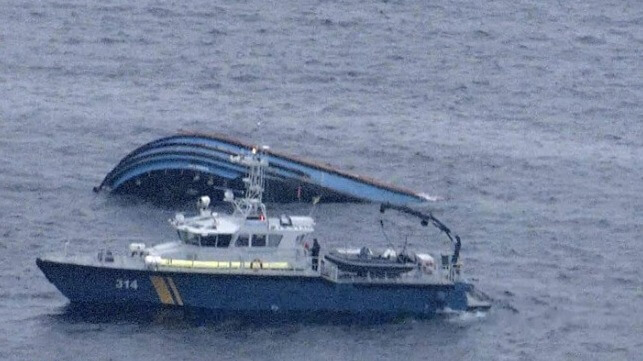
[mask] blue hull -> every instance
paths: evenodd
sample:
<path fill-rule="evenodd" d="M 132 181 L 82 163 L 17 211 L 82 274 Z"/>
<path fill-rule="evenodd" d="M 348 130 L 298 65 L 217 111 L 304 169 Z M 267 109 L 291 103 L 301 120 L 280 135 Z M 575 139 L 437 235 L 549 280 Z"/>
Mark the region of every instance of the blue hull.
<path fill-rule="evenodd" d="M 230 155 L 246 154 L 255 146 L 221 135 L 184 133 L 155 140 L 136 149 L 122 159 L 116 167 L 109 172 L 95 191 L 106 190 L 116 193 L 133 195 L 161 204 L 176 205 L 176 201 L 193 201 L 197 195 L 208 195 L 213 199 L 223 199 L 223 188 L 244 192 L 245 186 L 242 179 L 248 171 L 244 166 L 230 161 Z M 266 158 L 271 165 L 266 170 L 267 180 L 264 200 L 279 202 L 309 201 L 320 195 L 323 202 L 367 201 L 386 202 L 399 205 L 421 203 L 427 200 L 422 194 L 395 186 L 386 184 L 338 170 L 327 165 L 304 160 L 267 149 Z"/>
<path fill-rule="evenodd" d="M 36 263 L 49 280 L 73 303 L 106 304 L 119 304 L 125 306 L 163 306 L 204 310 L 226 313 L 252 313 L 275 312 L 298 313 L 385 314 L 429 316 L 442 309 L 467 310 L 467 293 L 473 286 L 465 283 L 450 285 L 369 284 L 347 283 L 336 283 L 321 277 L 217 274 L 151 271 L 147 270 L 128 270 L 61 263 L 38 259 Z"/>

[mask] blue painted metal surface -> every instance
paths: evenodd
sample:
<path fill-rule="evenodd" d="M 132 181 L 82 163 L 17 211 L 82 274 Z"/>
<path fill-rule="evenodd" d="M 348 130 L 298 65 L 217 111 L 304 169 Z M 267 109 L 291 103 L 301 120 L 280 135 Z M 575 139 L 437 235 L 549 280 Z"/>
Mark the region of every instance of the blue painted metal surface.
<path fill-rule="evenodd" d="M 455 310 L 467 310 L 466 294 L 471 288 L 471 284 L 459 283 L 451 285 L 369 284 L 335 283 L 321 277 L 299 276 L 279 276 L 166 272 L 143 270 L 127 270 L 60 263 L 38 259 L 37 265 L 51 282 L 73 303 L 85 303 L 162 306 L 202 309 L 219 312 L 314 312 L 360 314 L 387 314 L 429 316 L 446 307 Z M 131 283 L 136 280 L 136 289 L 123 287 L 124 280 Z M 162 283 L 164 291 L 152 283 L 153 278 Z M 164 299 L 162 292 L 167 292 Z"/>
<path fill-rule="evenodd" d="M 163 203 L 194 199 L 196 195 L 209 195 L 214 199 L 220 199 L 225 188 L 241 191 L 243 187 L 242 179 L 246 172 L 245 167 L 230 162 L 230 156 L 249 152 L 254 146 L 220 135 L 209 135 L 186 133 L 158 139 L 140 147 L 123 158 L 115 168 L 108 173 L 96 191 L 107 190 L 116 193 L 137 195 L 150 200 Z M 399 205 L 427 201 L 425 197 L 418 193 L 398 187 L 381 183 L 374 180 L 340 171 L 329 166 L 299 159 L 295 157 L 268 150 L 266 157 L 270 165 L 266 173 L 267 201 L 287 202 L 300 200 L 306 201 L 318 196 L 324 201 L 361 201 L 386 202 Z"/>

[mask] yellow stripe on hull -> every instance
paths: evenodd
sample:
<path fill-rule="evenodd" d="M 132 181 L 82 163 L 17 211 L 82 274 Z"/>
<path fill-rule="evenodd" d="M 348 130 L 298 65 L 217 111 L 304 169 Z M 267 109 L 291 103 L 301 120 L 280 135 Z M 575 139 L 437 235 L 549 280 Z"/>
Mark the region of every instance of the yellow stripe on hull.
<path fill-rule="evenodd" d="M 256 269 L 287 270 L 294 268 L 287 262 L 266 262 L 260 263 L 255 261 L 251 262 L 244 262 L 210 261 L 185 260 L 179 259 L 160 259 L 158 264 L 166 267 L 189 268 L 223 269 L 237 269 L 241 268 Z"/>
<path fill-rule="evenodd" d="M 162 277 L 156 276 L 151 276 L 150 278 L 153 285 L 161 302 L 164 304 L 174 305 L 175 303 L 165 282 Z"/>
<path fill-rule="evenodd" d="M 179 292 L 176 286 L 171 277 L 167 277 L 167 282 L 173 294 L 177 304 L 180 306 L 183 306 L 183 302 Z"/>
<path fill-rule="evenodd" d="M 290 269 L 292 268 L 289 264 L 288 262 L 271 262 L 269 263 L 265 263 L 263 264 L 263 268 L 272 269 Z"/>

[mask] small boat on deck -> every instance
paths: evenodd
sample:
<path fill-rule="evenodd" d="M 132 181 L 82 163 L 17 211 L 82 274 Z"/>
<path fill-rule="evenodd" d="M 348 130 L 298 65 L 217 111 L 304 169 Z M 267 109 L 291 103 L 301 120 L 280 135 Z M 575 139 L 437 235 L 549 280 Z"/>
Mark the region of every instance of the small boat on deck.
<path fill-rule="evenodd" d="M 366 247 L 362 247 L 361 249 L 355 250 L 338 249 L 332 250 L 324 256 L 326 260 L 336 265 L 341 271 L 355 274 L 360 277 L 399 277 L 400 275 L 411 271 L 418 267 L 414 255 L 403 253 L 398 255 L 394 250 L 388 249 L 379 254 L 374 254 L 370 248 Z"/>

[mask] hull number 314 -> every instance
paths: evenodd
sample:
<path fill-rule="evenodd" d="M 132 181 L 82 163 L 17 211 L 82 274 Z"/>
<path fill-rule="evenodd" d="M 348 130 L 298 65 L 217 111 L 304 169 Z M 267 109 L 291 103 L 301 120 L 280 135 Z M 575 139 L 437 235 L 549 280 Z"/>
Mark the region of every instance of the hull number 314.
<path fill-rule="evenodd" d="M 129 279 L 125 279 L 117 278 L 116 281 L 115 285 L 116 289 L 126 289 L 137 290 L 138 288 L 138 284 L 136 279 L 131 280 Z"/>

